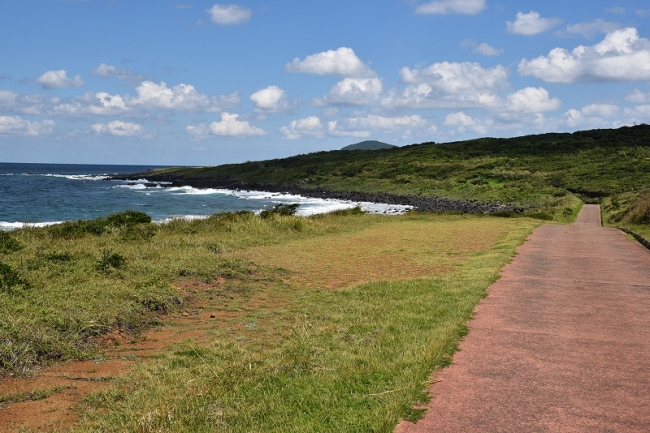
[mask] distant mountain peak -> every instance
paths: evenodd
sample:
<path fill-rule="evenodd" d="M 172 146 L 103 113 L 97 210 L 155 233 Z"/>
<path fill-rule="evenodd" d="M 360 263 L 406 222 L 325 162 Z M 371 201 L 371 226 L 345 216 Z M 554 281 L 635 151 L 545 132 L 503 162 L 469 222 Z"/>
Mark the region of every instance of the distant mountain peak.
<path fill-rule="evenodd" d="M 367 140 L 362 142 L 357 143 L 346 146 L 341 149 L 342 151 L 359 150 L 373 150 L 388 149 L 397 148 L 398 146 L 374 140 Z"/>

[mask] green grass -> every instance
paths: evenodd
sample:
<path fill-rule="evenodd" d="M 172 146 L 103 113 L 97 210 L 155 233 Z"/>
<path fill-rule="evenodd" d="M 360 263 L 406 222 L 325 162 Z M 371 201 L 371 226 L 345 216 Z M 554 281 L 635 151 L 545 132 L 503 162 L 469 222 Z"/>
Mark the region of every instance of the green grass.
<path fill-rule="evenodd" d="M 432 370 L 448 364 L 475 306 L 516 248 L 539 222 L 528 219 L 504 219 L 485 217 L 418 215 L 390 218 L 361 215 L 322 216 L 304 220 L 301 231 L 287 231 L 280 238 L 266 225 L 267 239 L 240 243 L 219 242 L 219 248 L 230 249 L 243 261 L 253 246 L 256 256 L 266 247 L 274 251 L 282 245 L 333 245 L 331 239 L 369 230 L 378 234 L 401 230 L 420 223 L 422 230 L 441 234 L 454 232 L 432 252 L 445 261 L 456 256 L 449 271 L 434 273 L 428 278 L 376 281 L 340 290 L 325 290 L 290 284 L 281 278 L 269 278 L 261 285 L 253 284 L 251 299 L 273 293 L 280 301 L 273 307 L 255 307 L 255 303 L 241 302 L 237 308 L 240 314 L 233 325 L 215 325 L 209 332 L 210 345 L 190 339 L 171 348 L 152 361 L 141 363 L 111 389 L 89 396 L 79 409 L 82 419 L 76 431 L 203 431 L 246 432 L 391 431 L 400 419 L 416 419 L 421 413 L 412 406 L 426 401 L 425 389 Z M 205 235 L 205 227 L 193 221 L 196 233 L 184 239 L 193 245 Z M 480 245 L 466 246 L 475 242 L 476 233 L 492 232 Z M 294 217 L 283 217 L 278 223 L 288 224 Z M 266 224 L 266 220 L 256 219 L 248 225 Z M 287 270 L 268 271 L 276 277 Z M 247 238 L 247 232 L 239 232 L 241 241 Z M 237 284 L 251 284 L 245 278 Z"/>

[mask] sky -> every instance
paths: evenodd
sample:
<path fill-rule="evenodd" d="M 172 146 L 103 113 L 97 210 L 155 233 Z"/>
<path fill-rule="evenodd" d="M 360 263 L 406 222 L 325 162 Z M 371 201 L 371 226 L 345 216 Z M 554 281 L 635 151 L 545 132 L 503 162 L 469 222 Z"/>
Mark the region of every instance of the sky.
<path fill-rule="evenodd" d="M 236 4 L 196 0 L 20 0 L 0 3 L 0 162 L 172 165 L 209 165 L 275 158 L 339 148 L 364 140 L 379 140 L 399 146 L 427 142 L 449 142 L 480 137 L 498 137 L 616 127 L 650 122 L 650 4 L 645 0 L 573 0 L 569 1 L 485 0 L 236 0 Z"/>

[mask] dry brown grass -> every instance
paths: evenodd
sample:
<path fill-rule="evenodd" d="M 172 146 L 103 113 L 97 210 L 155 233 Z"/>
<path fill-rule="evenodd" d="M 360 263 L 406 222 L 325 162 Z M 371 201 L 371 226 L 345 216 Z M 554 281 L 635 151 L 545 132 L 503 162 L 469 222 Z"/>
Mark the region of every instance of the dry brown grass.
<path fill-rule="evenodd" d="M 252 248 L 238 253 L 239 257 L 243 257 L 253 262 L 288 270 L 290 276 L 287 281 L 292 284 L 314 288 L 338 289 L 365 282 L 425 277 L 450 271 L 471 252 L 490 248 L 508 229 L 500 220 L 490 219 L 479 220 L 454 217 L 440 221 L 403 217 L 402 219 L 371 225 L 357 232 L 342 236 L 338 234 L 314 238 L 301 239 L 277 245 Z"/>

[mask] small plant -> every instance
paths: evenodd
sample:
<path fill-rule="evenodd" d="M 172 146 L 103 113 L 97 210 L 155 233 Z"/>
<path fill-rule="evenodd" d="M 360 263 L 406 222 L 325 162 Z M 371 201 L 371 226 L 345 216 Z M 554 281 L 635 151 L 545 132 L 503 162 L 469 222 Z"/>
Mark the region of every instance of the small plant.
<path fill-rule="evenodd" d="M 0 254 L 12 253 L 21 249 L 23 246 L 8 233 L 0 230 Z"/>
<path fill-rule="evenodd" d="M 15 294 L 21 289 L 25 289 L 29 288 L 28 282 L 23 279 L 17 271 L 16 271 L 10 266 L 1 262 L 0 263 L 0 292 L 5 292 L 11 294 Z"/>
<path fill-rule="evenodd" d="M 126 263 L 125 257 L 118 253 L 113 253 L 111 250 L 105 249 L 102 252 L 102 257 L 98 260 L 97 265 L 97 269 L 102 272 L 107 273 L 112 269 L 118 270 L 124 267 Z"/>
<path fill-rule="evenodd" d="M 283 203 L 275 205 L 271 210 L 264 210 L 260 212 L 260 217 L 263 219 L 267 219 L 273 215 L 290 216 L 294 215 L 297 211 L 299 204 L 281 204 Z"/>

